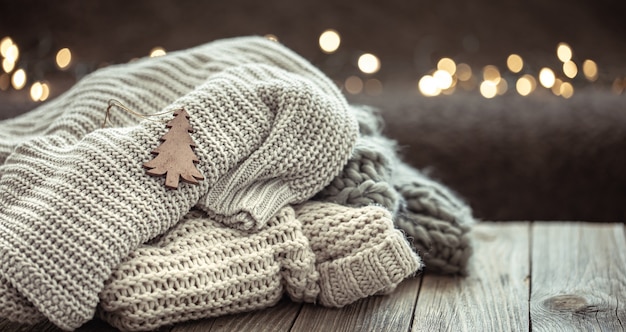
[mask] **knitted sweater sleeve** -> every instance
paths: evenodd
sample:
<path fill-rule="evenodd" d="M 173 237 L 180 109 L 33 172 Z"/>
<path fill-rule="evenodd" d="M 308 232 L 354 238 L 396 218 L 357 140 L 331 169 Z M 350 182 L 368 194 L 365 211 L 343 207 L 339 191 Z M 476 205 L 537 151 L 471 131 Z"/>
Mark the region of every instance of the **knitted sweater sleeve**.
<path fill-rule="evenodd" d="M 264 76 L 264 81 L 250 82 L 255 95 L 260 99 L 267 113 L 263 115 L 271 121 L 265 126 L 256 126 L 262 139 L 257 145 L 247 139 L 246 144 L 255 148 L 215 183 L 197 206 L 213 214 L 215 218 L 228 225 L 242 229 L 260 229 L 283 206 L 307 200 L 329 183 L 341 170 L 349 158 L 358 133 L 358 126 L 354 117 L 348 110 L 348 105 L 339 92 L 327 93 L 307 79 L 270 66 L 256 65 L 236 68 L 227 73 L 241 80 Z M 246 122 L 254 122 L 255 111 L 244 116 L 248 118 Z M 235 119 L 241 111 L 231 109 Z M 338 90 L 330 83 L 323 88 Z"/>

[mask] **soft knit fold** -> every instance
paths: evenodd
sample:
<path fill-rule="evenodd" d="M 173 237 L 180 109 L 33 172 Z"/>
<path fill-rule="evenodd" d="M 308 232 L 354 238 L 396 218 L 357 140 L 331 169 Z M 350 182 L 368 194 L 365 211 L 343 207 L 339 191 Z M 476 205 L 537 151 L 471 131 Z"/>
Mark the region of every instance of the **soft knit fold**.
<path fill-rule="evenodd" d="M 59 134 L 77 139 L 101 127 L 109 100 L 114 99 L 134 111 L 145 114 L 156 113 L 194 89 L 212 76 L 229 68 L 250 64 L 266 64 L 305 77 L 314 85 L 334 98 L 343 98 L 332 81 L 306 60 L 281 44 L 258 36 L 241 37 L 218 40 L 188 49 L 170 52 L 166 56 L 151 58 L 143 58 L 129 63 L 114 65 L 100 69 L 86 76 L 60 96 L 41 105 L 33 110 L 15 118 L 0 121 L 0 165 L 17 146 L 35 138 L 46 135 Z M 114 110 L 110 115 L 107 127 L 123 127 L 137 124 L 141 119 L 122 111 Z M 3 172 L 0 166 L 0 177 Z"/>
<path fill-rule="evenodd" d="M 78 139 L 71 133 L 62 132 L 33 139 L 18 146 L 5 162 L 0 184 L 0 280 L 5 280 L 54 323 L 65 330 L 77 328 L 93 316 L 100 291 L 113 268 L 136 247 L 169 229 L 197 204 L 205 209 L 224 216 L 223 221 L 245 229 L 261 229 L 282 206 L 304 201 L 325 186 L 339 171 L 348 158 L 357 134 L 356 122 L 348 111 L 346 102 L 322 91 L 313 83 L 301 76 L 271 66 L 257 64 L 228 68 L 163 109 L 172 113 L 182 108 L 189 114 L 196 154 L 201 162 L 196 166 L 206 179 L 197 185 L 182 184 L 177 190 L 166 189 L 163 179 L 148 176 L 142 166 L 167 130 L 164 123 L 173 116 L 166 115 L 128 127 L 96 130 Z M 228 218 L 233 210 L 238 216 L 249 202 L 266 201 L 267 207 L 255 211 L 240 225 Z M 257 184 L 280 179 L 280 198 L 270 191 L 262 198 Z M 0 316 L 12 317 L 11 308 L 0 308 Z M 227 188 L 240 193 L 233 201 Z"/>

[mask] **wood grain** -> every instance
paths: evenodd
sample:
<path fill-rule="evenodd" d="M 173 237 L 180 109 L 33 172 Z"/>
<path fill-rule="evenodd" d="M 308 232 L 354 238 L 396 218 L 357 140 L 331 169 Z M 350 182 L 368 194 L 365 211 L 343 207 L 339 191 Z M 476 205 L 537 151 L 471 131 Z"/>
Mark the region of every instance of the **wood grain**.
<path fill-rule="evenodd" d="M 246 313 L 225 316 L 216 318 L 184 323 L 176 325 L 170 332 L 195 332 L 238 331 L 280 332 L 290 330 L 303 304 L 293 302 L 287 299 L 283 299 L 275 306 L 267 309 Z"/>
<path fill-rule="evenodd" d="M 469 273 L 467 277 L 445 277 L 425 274 L 415 311 L 412 331 L 529 331 L 528 304 L 530 263 L 529 265 L 529 223 L 516 223 L 496 224 L 486 223 L 477 225 L 471 233 L 475 250 L 469 266 Z"/>
<path fill-rule="evenodd" d="M 419 276 L 403 281 L 391 294 L 366 298 L 340 309 L 326 308 L 309 304 L 303 307 L 293 326 L 292 332 L 331 331 L 340 331 L 344 332 L 353 331 L 408 331 L 412 316 L 412 312 L 419 289 L 421 278 Z"/>
<path fill-rule="evenodd" d="M 538 331 L 622 331 L 626 326 L 626 243 L 623 224 L 547 223 L 535 223 L 532 228 L 533 245 L 532 252 L 532 267 L 533 275 L 531 299 L 531 316 L 533 330 Z"/>

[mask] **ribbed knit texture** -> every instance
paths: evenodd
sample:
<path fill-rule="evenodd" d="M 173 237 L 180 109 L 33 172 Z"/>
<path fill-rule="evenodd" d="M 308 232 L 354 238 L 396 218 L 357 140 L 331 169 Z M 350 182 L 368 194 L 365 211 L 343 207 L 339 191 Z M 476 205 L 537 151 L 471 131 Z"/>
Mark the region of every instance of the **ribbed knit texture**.
<path fill-rule="evenodd" d="M 303 226 L 303 232 L 308 239 L 316 258 L 316 267 L 320 274 L 320 285 L 319 304 L 331 307 L 342 307 L 359 299 L 380 293 L 387 293 L 395 288 L 401 281 L 421 268 L 421 259 L 410 247 L 402 233 L 394 228 L 391 213 L 382 207 L 370 206 L 352 208 L 330 203 L 312 201 L 295 207 L 296 213 Z"/>
<path fill-rule="evenodd" d="M 166 131 L 164 123 L 173 116 L 164 115 L 154 119 L 162 122 L 143 121 L 133 126 L 96 130 L 79 138 L 59 121 L 47 129 L 59 128 L 54 134 L 37 137 L 17 146 L 1 168 L 0 189 L 0 286 L 14 288 L 55 324 L 64 329 L 75 329 L 93 316 L 100 292 L 112 269 L 136 247 L 172 227 L 196 204 L 219 215 L 222 222 L 241 229 L 259 230 L 285 205 L 304 201 L 323 188 L 342 168 L 349 156 L 357 135 L 357 126 L 339 92 L 326 93 L 316 84 L 301 76 L 271 66 L 258 64 L 233 67 L 212 76 L 203 84 L 163 109 L 172 113 L 182 107 L 189 113 L 199 163 L 197 167 L 206 179 L 198 185 L 183 184 L 175 191 L 164 188 L 163 179 L 147 176 L 141 165 L 152 158 L 150 154 Z M 22 318 L 10 307 L 0 307 L 0 316 Z M 16 293 L 6 290 L 0 297 Z M 1 305 L 11 301 L 0 300 Z M 337 89 L 331 85 L 324 89 Z"/>
<path fill-rule="evenodd" d="M 329 203 L 308 202 L 296 208 L 297 220 L 291 207 L 284 208 L 257 232 L 251 233 L 227 227 L 206 215 L 192 213 L 157 240 L 136 250 L 114 271 L 100 295 L 100 316 L 114 326 L 123 330 L 147 330 L 182 321 L 255 310 L 272 306 L 286 293 L 295 301 L 316 302 L 326 306 L 339 307 L 382 291 L 392 289 L 402 280 L 420 267 L 420 261 L 400 232 L 394 229 L 389 212 L 379 207 L 350 208 Z"/>
<path fill-rule="evenodd" d="M 351 206 L 380 205 L 393 212 L 395 225 L 404 231 L 424 260 L 426 271 L 448 274 L 464 274 L 472 251 L 470 240 L 468 234 L 474 221 L 469 207 L 445 186 L 430 179 L 424 174 L 401 161 L 397 153 L 396 142 L 382 135 L 382 120 L 372 108 L 361 106 L 352 106 L 351 110 L 358 119 L 360 134 L 352 156 L 342 171 L 329 185 L 316 195 L 316 199 Z"/>
<path fill-rule="evenodd" d="M 130 63 L 111 66 L 96 71 L 83 78 L 69 90 L 60 96 L 43 104 L 35 109 L 16 118 L 0 121 L 0 165 L 17 146 L 32 139 L 45 135 L 58 134 L 78 139 L 101 127 L 109 100 L 114 99 L 133 110 L 146 114 L 158 112 L 205 81 L 213 75 L 226 69 L 245 64 L 267 64 L 305 77 L 325 93 L 337 98 L 341 95 L 332 82 L 317 69 L 301 57 L 282 45 L 262 37 L 240 37 L 216 41 L 181 51 L 170 52 L 165 57 L 145 58 Z M 115 110 L 108 121 L 108 127 L 119 127 L 137 124 L 141 120 L 130 114 Z"/>

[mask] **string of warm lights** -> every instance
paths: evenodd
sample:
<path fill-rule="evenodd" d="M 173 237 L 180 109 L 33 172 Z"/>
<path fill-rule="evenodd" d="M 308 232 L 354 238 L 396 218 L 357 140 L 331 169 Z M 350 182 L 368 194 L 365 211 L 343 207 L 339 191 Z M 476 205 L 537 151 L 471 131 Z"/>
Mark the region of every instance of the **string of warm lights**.
<path fill-rule="evenodd" d="M 563 98 L 571 98 L 574 94 L 573 80 L 583 76 L 589 82 L 597 82 L 599 75 L 598 67 L 595 61 L 588 59 L 578 63 L 574 62 L 572 49 L 567 43 L 558 43 L 556 51 L 556 55 L 562 65 L 559 71 L 548 67 L 542 67 L 536 77 L 528 70 L 528 66 L 519 54 L 510 54 L 507 58 L 504 73 L 495 65 L 489 65 L 473 70 L 471 65 L 466 63 L 456 63 L 452 58 L 444 57 L 438 60 L 436 66 L 417 80 L 417 91 L 428 97 L 453 94 L 458 89 L 469 91 L 477 90 L 485 98 L 489 99 L 515 90 L 520 96 L 529 96 L 540 86 Z M 362 53 L 357 57 L 356 66 L 361 73 L 354 73 L 338 84 L 348 93 L 355 95 L 363 93 L 375 96 L 383 92 L 383 83 L 374 76 L 381 70 L 381 59 L 372 53 Z M 5 91 L 11 88 L 21 90 L 30 82 L 31 76 L 20 64 L 20 47 L 9 37 L 4 37 L 0 42 L 0 53 L 2 60 L 2 73 L 0 73 L 0 90 Z M 330 56 L 338 51 L 341 45 L 341 37 L 338 31 L 330 28 L 320 34 L 318 42 L 321 52 Z M 30 96 L 33 101 L 45 101 L 50 95 L 50 83 L 44 80 L 36 80 L 30 83 Z M 63 71 L 72 66 L 72 53 L 69 48 L 61 48 L 56 53 L 55 60 L 56 68 Z M 626 78 L 614 78 L 611 89 L 614 93 L 620 94 L 626 91 Z M 163 47 L 154 47 L 149 53 L 150 58 L 167 54 Z M 269 33 L 265 38 L 278 42 L 278 36 Z M 583 69 L 580 76 L 579 68 Z"/>
<path fill-rule="evenodd" d="M 511 75 L 516 73 L 509 80 L 503 76 L 498 68 L 492 64 L 482 67 L 482 80 L 479 85 L 479 91 L 482 96 L 489 99 L 506 93 L 510 83 L 520 96 L 529 96 L 537 87 L 537 79 L 541 86 L 550 90 L 553 94 L 567 99 L 572 97 L 574 93 L 574 85 L 566 79 L 572 80 L 578 76 L 578 66 L 572 59 L 573 52 L 570 46 L 565 43 L 560 43 L 557 47 L 557 57 L 562 63 L 562 69 L 563 75 L 558 74 L 552 69 L 548 67 L 541 67 L 537 78 L 528 73 L 523 71 L 525 67 L 522 57 L 517 54 L 511 54 L 507 57 L 506 66 Z M 437 64 L 437 68 L 422 77 L 418 82 L 418 90 L 425 96 L 437 96 L 441 94 L 451 94 L 458 84 L 466 90 L 472 90 L 476 84 L 476 80 L 473 76 L 470 65 L 462 63 L 457 65 L 451 58 L 441 58 Z M 597 64 L 592 59 L 585 59 L 582 64 L 584 77 L 590 82 L 595 82 L 599 77 Z M 624 92 L 623 79 L 616 78 L 611 89 L 618 94 Z"/>
<path fill-rule="evenodd" d="M 517 54 L 509 55 L 506 62 L 508 71 L 520 77 L 513 76 L 508 79 L 502 75 L 499 69 L 493 65 L 487 65 L 482 68 L 482 80 L 478 83 L 480 77 L 474 76 L 471 65 L 464 63 L 457 64 L 452 58 L 441 58 L 437 63 L 436 69 L 430 71 L 418 80 L 417 88 L 422 95 L 430 97 L 453 94 L 458 86 L 467 91 L 473 90 L 477 87 L 482 96 L 489 99 L 507 93 L 510 83 L 520 96 L 528 96 L 537 89 L 537 79 L 540 85 L 549 90 L 555 95 L 568 99 L 574 95 L 574 86 L 570 81 L 578 76 L 578 66 L 573 60 L 573 51 L 567 43 L 558 43 L 557 48 L 557 57 L 562 63 L 562 69 L 563 75 L 557 74 L 550 67 L 542 67 L 536 79 L 533 75 L 523 71 L 524 62 L 521 56 Z M 359 94 L 363 91 L 371 95 L 376 95 L 382 92 L 382 82 L 375 78 L 369 77 L 364 81 L 359 75 L 349 75 L 342 85 L 349 94 Z M 323 53 L 331 54 L 337 51 L 341 43 L 341 37 L 335 29 L 329 29 L 320 34 L 319 45 Z M 366 52 L 358 57 L 357 66 L 363 74 L 370 75 L 377 73 L 380 69 L 382 63 L 376 55 Z M 587 59 L 582 62 L 582 68 L 584 76 L 589 82 L 596 82 L 599 76 L 598 66 L 593 60 Z M 617 94 L 621 94 L 626 88 L 626 79 L 616 78 L 612 85 L 612 91 Z M 276 35 L 271 35 L 270 39 L 277 40 Z"/>

